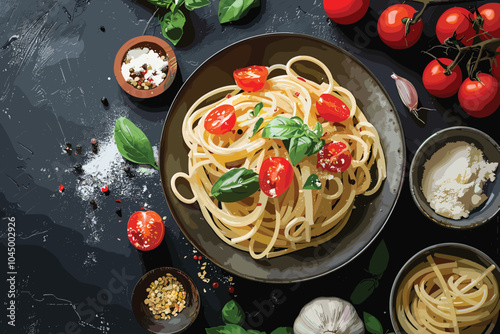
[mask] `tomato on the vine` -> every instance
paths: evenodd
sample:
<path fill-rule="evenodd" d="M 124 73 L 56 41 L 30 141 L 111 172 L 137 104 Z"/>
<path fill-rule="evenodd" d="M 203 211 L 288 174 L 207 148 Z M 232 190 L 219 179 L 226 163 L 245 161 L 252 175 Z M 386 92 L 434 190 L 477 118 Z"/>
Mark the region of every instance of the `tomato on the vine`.
<path fill-rule="evenodd" d="M 492 38 L 500 38 L 500 3 L 488 3 L 479 7 L 478 11 L 484 21 L 482 27 L 486 33 L 480 30 L 479 35 L 482 40 L 486 40 Z M 474 15 L 474 19 L 478 18 L 477 13 Z"/>
<path fill-rule="evenodd" d="M 158 246 L 163 240 L 165 230 L 162 218 L 154 211 L 138 211 L 131 215 L 127 224 L 128 240 L 138 249 L 144 251 L 152 250 Z"/>
<path fill-rule="evenodd" d="M 405 49 L 414 45 L 419 39 L 422 33 L 423 27 L 422 19 L 411 25 L 408 33 L 405 37 L 406 24 L 404 23 L 408 19 L 412 19 L 416 11 L 413 7 L 405 4 L 397 4 L 389 7 L 383 12 L 379 18 L 377 26 L 378 33 L 381 39 L 385 44 L 394 49 Z"/>
<path fill-rule="evenodd" d="M 369 0 L 323 0 L 323 5 L 326 13 L 331 20 L 339 24 L 347 25 L 352 24 L 360 20 L 366 13 L 369 7 Z"/>
<path fill-rule="evenodd" d="M 470 115 L 479 118 L 486 117 L 494 113 L 500 106 L 500 92 L 498 79 L 486 73 L 479 73 L 478 77 L 480 81 L 476 80 L 474 81 L 467 78 L 462 84 L 458 93 L 459 102 L 464 111 Z"/>
<path fill-rule="evenodd" d="M 350 166 L 352 158 L 351 154 L 344 142 L 335 141 L 326 145 L 318 152 L 317 159 L 317 168 L 323 168 L 323 169 L 333 173 L 337 173 L 344 172 Z"/>
<path fill-rule="evenodd" d="M 460 7 L 452 7 L 444 12 L 440 17 L 436 25 L 436 34 L 441 44 L 443 44 L 447 38 L 452 36 L 455 31 L 456 35 L 456 38 L 461 41 L 464 45 L 469 46 L 473 44 L 473 38 L 476 34 L 474 29 L 470 20 L 471 12 L 464 8 Z"/>
<path fill-rule="evenodd" d="M 231 130 L 234 126 L 236 122 L 235 108 L 229 104 L 223 104 L 213 109 L 206 117 L 204 122 L 204 126 L 207 131 L 212 134 L 219 135 L 225 134 Z"/>
<path fill-rule="evenodd" d="M 277 197 L 284 193 L 290 186 L 293 179 L 293 168 L 289 161 L 282 157 L 272 157 L 263 161 L 259 172 L 259 185 L 262 191 L 269 197 Z"/>
<path fill-rule="evenodd" d="M 324 93 L 320 97 L 316 103 L 316 108 L 320 116 L 326 120 L 332 122 L 341 122 L 349 118 L 350 114 L 350 110 L 344 102 L 340 99 L 332 94 Z"/>
<path fill-rule="evenodd" d="M 424 86 L 431 95 L 442 98 L 447 98 L 452 96 L 457 93 L 462 83 L 462 72 L 459 66 L 456 66 L 449 76 L 445 74 L 445 69 L 439 64 L 438 60 L 434 59 L 425 67 L 422 77 Z M 439 58 L 440 62 L 447 66 L 451 64 L 453 60 L 446 58 Z"/>
<path fill-rule="evenodd" d="M 245 91 L 254 92 L 259 90 L 263 88 L 267 79 L 268 73 L 268 69 L 264 66 L 253 65 L 245 68 L 238 69 L 233 72 L 233 76 L 237 84 L 241 89 Z"/>

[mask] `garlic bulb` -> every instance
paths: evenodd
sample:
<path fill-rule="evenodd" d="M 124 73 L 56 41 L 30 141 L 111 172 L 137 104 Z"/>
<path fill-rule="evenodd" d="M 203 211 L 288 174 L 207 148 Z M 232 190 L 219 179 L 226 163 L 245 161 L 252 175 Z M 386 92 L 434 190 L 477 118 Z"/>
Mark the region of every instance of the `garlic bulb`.
<path fill-rule="evenodd" d="M 323 297 L 315 299 L 304 306 L 294 323 L 293 329 L 295 334 L 359 334 L 364 333 L 364 324 L 356 312 L 352 304 L 339 298 L 334 297 L 330 298 Z"/>

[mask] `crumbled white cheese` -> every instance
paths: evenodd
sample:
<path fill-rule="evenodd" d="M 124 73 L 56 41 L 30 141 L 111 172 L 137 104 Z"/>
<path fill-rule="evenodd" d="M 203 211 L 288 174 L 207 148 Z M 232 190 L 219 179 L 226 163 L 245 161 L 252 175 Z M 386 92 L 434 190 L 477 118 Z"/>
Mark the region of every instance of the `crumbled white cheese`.
<path fill-rule="evenodd" d="M 458 142 L 448 143 L 432 155 L 430 159 L 424 164 L 424 171 L 422 181 L 422 190 L 427 200 L 436 213 L 445 217 L 457 220 L 463 218 L 467 218 L 472 210 L 482 204 L 488 198 L 483 192 L 483 186 L 487 180 L 495 181 L 495 172 L 498 166 L 498 162 L 490 163 L 484 160 L 482 151 L 468 143 L 459 140 Z"/>
<path fill-rule="evenodd" d="M 133 68 L 135 72 L 139 73 L 145 69 L 140 68 L 145 64 L 151 67 L 144 75 L 144 79 L 151 79 L 151 82 L 159 85 L 164 79 L 162 70 L 168 65 L 168 60 L 164 57 L 162 58 L 159 54 L 152 50 L 146 47 L 144 48 L 137 48 L 129 50 L 126 55 L 124 64 L 122 62 L 121 71 L 125 80 L 130 79 L 130 69 Z"/>

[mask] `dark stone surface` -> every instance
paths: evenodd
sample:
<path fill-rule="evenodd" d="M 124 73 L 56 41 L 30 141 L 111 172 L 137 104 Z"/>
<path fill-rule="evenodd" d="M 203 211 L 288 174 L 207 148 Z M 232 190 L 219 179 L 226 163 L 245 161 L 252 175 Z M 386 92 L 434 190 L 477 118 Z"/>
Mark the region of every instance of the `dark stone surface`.
<path fill-rule="evenodd" d="M 174 49 L 179 66 L 176 80 L 169 91 L 152 101 L 139 101 L 122 92 L 113 76 L 113 62 L 116 51 L 128 39 L 144 33 L 162 37 L 156 17 L 151 19 L 155 8 L 144 0 L 46 0 L 1 0 L 0 5 L 0 73 L 3 82 L 0 86 L 0 203 L 2 223 L 0 233 L 3 272 L 7 273 L 7 218 L 14 217 L 16 222 L 16 327 L 8 327 L 5 308 L 0 314 L 2 333 L 137 333 L 142 331 L 131 313 L 130 298 L 134 285 L 144 272 L 159 266 L 172 265 L 184 271 L 194 279 L 201 293 L 202 307 L 199 317 L 188 333 L 203 333 L 205 327 L 221 324 L 220 309 L 232 297 L 227 291 L 229 274 L 208 262 L 207 267 L 208 276 L 221 284 L 217 290 L 197 278 L 201 262 L 193 260 L 193 248 L 180 232 L 165 203 L 158 174 L 155 170 L 129 165 L 135 174 L 131 178 L 122 171 L 112 175 L 109 196 L 100 193 L 100 180 L 92 181 L 91 196 L 82 195 L 82 177 L 73 171 L 76 163 L 86 166 L 94 160 L 90 139 L 97 138 L 103 151 L 110 140 L 115 120 L 120 116 L 126 116 L 146 133 L 154 147 L 158 145 L 164 120 L 175 95 L 185 79 L 208 57 L 227 45 L 247 37 L 272 32 L 299 32 L 318 37 L 342 47 L 363 62 L 383 83 L 397 107 L 406 137 L 408 169 L 415 150 L 428 136 L 440 129 L 454 125 L 469 125 L 485 131 L 498 141 L 499 112 L 486 119 L 472 119 L 462 111 L 456 98 L 435 99 L 426 92 L 421 82 L 421 73 L 431 58 L 418 52 L 435 44 L 434 25 L 444 8 L 430 8 L 423 18 L 429 22 L 420 41 L 411 50 L 395 51 L 383 45 L 376 34 L 376 18 L 389 3 L 372 0 L 368 14 L 359 22 L 351 26 L 339 26 L 327 19 L 321 1 L 261 1 L 262 5 L 240 23 L 220 25 L 217 18 L 217 1 L 206 7 L 190 13 L 184 37 Z M 358 313 L 369 312 L 382 322 L 384 329 L 390 329 L 388 309 L 389 291 L 399 268 L 415 253 L 425 247 L 440 242 L 463 242 L 482 250 L 498 262 L 500 238 L 498 214 L 489 224 L 469 231 L 450 231 L 430 222 L 418 211 L 411 198 L 406 175 L 399 202 L 383 232 L 368 250 L 342 269 L 313 281 L 287 285 L 273 285 L 254 282 L 234 277 L 235 297 L 247 313 L 246 326 L 268 332 L 279 326 L 291 326 L 301 307 L 315 297 L 332 296 L 348 299 L 357 282 L 370 277 L 365 269 L 379 240 L 385 239 L 391 255 L 388 269 L 367 301 L 357 307 Z M 160 247 L 148 253 L 140 253 L 127 241 L 126 222 L 128 217 L 144 205 L 165 217 L 166 235 Z M 394 82 L 389 76 L 392 72 L 409 79 L 418 91 L 422 106 L 438 109 L 421 114 L 427 125 L 422 124 L 408 113 L 399 99 Z M 68 156 L 64 150 L 67 142 L 82 146 L 83 154 Z M 106 295 L 118 272 L 126 278 Z M 2 284 L 5 307 L 8 286 Z M 103 96 L 110 102 L 106 109 L 100 101 Z M 93 198 L 98 206 L 95 211 L 89 203 Z M 120 206 L 124 218 L 118 217 L 115 212 Z M 58 192 L 60 183 L 66 187 L 63 193 Z M 130 164 L 118 159 L 121 168 Z"/>

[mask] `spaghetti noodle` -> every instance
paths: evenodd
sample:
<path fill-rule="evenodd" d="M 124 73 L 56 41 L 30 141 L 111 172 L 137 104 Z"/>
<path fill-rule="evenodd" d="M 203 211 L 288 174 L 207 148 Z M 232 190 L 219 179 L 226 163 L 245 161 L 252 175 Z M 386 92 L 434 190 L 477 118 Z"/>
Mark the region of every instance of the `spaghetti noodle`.
<path fill-rule="evenodd" d="M 354 207 L 354 200 L 357 195 L 371 196 L 379 189 L 386 176 L 385 159 L 377 131 L 360 110 L 352 93 L 335 81 L 329 69 L 317 59 L 309 56 L 298 56 L 289 60 L 287 64 L 275 64 L 268 68 L 269 73 L 286 72 L 267 79 L 263 88 L 255 92 L 244 92 L 236 85 L 220 87 L 200 97 L 189 109 L 182 124 L 183 139 L 189 149 L 188 160 L 188 172 L 178 172 L 171 178 L 171 189 L 178 199 L 187 204 L 197 202 L 207 222 L 223 241 L 239 249 L 249 252 L 253 258 L 275 257 L 326 242 L 338 234 L 346 224 Z M 220 177 L 233 168 L 247 168 L 258 173 L 264 159 L 280 156 L 290 161 L 290 155 L 282 140 L 265 138 L 260 131 L 278 116 L 289 118 L 299 117 L 309 129 L 314 128 L 316 123 L 320 121 L 323 140 L 327 143 L 341 142 L 346 145 L 352 157 L 351 165 L 344 171 L 339 173 L 329 172 L 317 164 L 316 154 L 304 157 L 293 168 L 293 182 L 281 196 L 268 197 L 261 189 L 243 200 L 230 203 L 221 202 L 211 195 L 212 186 Z M 204 127 L 205 119 L 212 109 L 229 103 L 235 108 L 236 124 L 232 131 L 219 135 L 210 134 Z M 332 94 L 342 100 L 349 109 L 348 119 L 340 122 L 329 122 L 318 115 L 315 103 L 323 93 Z M 298 62 L 309 62 L 319 66 L 326 75 L 328 83 L 319 83 L 299 77 L 292 67 Z M 176 182 L 181 177 L 188 181 L 193 194 L 193 198 L 186 198 L 177 189 Z M 314 173 L 321 184 L 321 189 L 303 189 L 304 182 Z M 258 117 L 251 114 L 257 103 L 263 103 Z M 226 96 L 213 103 L 207 102 L 222 94 Z"/>

